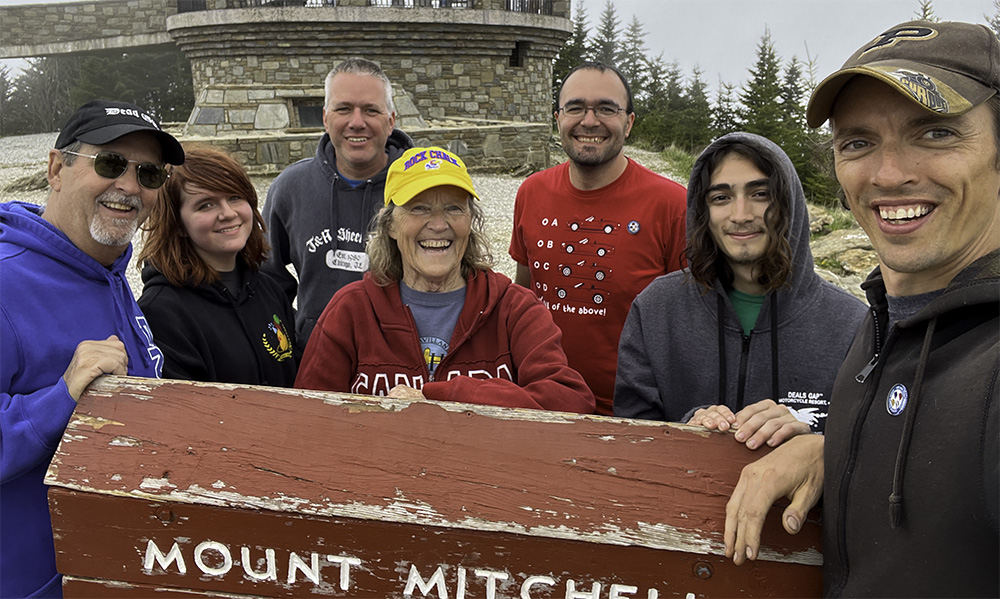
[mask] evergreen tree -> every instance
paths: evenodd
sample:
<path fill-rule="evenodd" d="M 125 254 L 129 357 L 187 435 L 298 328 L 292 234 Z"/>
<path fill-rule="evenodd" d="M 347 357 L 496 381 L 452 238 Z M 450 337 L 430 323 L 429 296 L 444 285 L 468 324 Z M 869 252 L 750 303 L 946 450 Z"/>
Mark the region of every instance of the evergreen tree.
<path fill-rule="evenodd" d="M 133 103 L 144 108 L 159 120 L 169 122 L 186 121 L 193 107 L 194 95 L 189 62 L 176 47 L 168 51 L 148 52 L 135 52 L 113 56 L 87 56 L 82 60 L 79 79 L 72 88 L 73 102 L 78 105 L 97 97 L 112 98 Z"/>
<path fill-rule="evenodd" d="M 758 134 L 776 141 L 781 139 L 783 131 L 781 100 L 780 61 L 776 53 L 769 31 L 766 28 L 757 49 L 757 59 L 754 67 L 749 70 L 751 77 L 749 81 L 743 85 L 740 95 L 741 108 L 739 114 L 746 131 Z"/>
<path fill-rule="evenodd" d="M 633 14 L 632 20 L 625 33 L 621 51 L 621 58 L 618 67 L 629 83 L 634 98 L 642 97 L 647 84 L 646 58 L 647 54 L 645 39 L 646 34 L 643 30 L 643 26 Z"/>
<path fill-rule="evenodd" d="M 583 62 L 590 60 L 587 40 L 589 28 L 587 14 L 582 0 L 577 0 L 573 22 L 573 33 L 560 50 L 553 64 L 553 83 L 552 94 L 554 105 L 558 100 L 558 91 L 568 72 Z"/>
<path fill-rule="evenodd" d="M 621 58 L 620 41 L 620 24 L 615 7 L 610 0 L 606 0 L 605 6 L 603 11 L 591 45 L 591 53 L 594 60 L 617 67 Z"/>
<path fill-rule="evenodd" d="M 782 122 L 786 131 L 780 140 L 773 140 L 780 144 L 785 143 L 797 144 L 800 138 L 800 134 L 806 130 L 805 105 L 807 99 L 806 87 L 801 63 L 794 56 L 786 67 L 780 91 L 780 106 L 782 117 Z"/>
<path fill-rule="evenodd" d="M 993 4 L 994 6 L 994 13 L 992 17 L 984 14 L 984 18 L 992 29 L 996 35 L 1000 36 L 1000 0 L 994 0 Z"/>
<path fill-rule="evenodd" d="M 716 100 L 711 113 L 711 133 L 715 139 L 726 134 L 737 131 L 742 129 L 739 117 L 739 107 L 735 96 L 736 92 L 735 85 L 720 80 Z"/>
<path fill-rule="evenodd" d="M 14 92 L 14 84 L 10 75 L 10 69 L 5 65 L 0 65 L 0 133 L 7 130 L 7 123 L 9 116 L 10 101 Z"/>
<path fill-rule="evenodd" d="M 914 13 L 916 20 L 923 20 L 935 22 L 940 20 L 935 16 L 932 4 L 932 0 L 919 0 L 919 9 Z"/>
<path fill-rule="evenodd" d="M 23 134 L 56 131 L 76 108 L 70 96 L 70 90 L 73 83 L 78 77 L 78 57 L 62 55 L 28 59 L 28 67 L 14 82 L 14 89 L 10 96 L 8 116 L 4 124 L 7 129 L 4 134 L 18 135 Z"/>
<path fill-rule="evenodd" d="M 663 149 L 673 143 L 678 133 L 678 122 L 681 117 L 680 111 L 683 107 L 683 86 L 681 70 L 677 62 L 663 63 L 662 53 L 653 61 L 647 62 L 648 80 L 647 92 L 636 105 L 637 119 L 631 135 L 634 140 L 646 146 L 657 149 Z"/>
<path fill-rule="evenodd" d="M 712 140 L 711 121 L 711 109 L 707 93 L 707 84 L 702 78 L 702 71 L 696 66 L 693 71 L 691 79 L 685 89 L 678 122 L 678 134 L 673 143 L 692 153 L 697 153 Z"/>

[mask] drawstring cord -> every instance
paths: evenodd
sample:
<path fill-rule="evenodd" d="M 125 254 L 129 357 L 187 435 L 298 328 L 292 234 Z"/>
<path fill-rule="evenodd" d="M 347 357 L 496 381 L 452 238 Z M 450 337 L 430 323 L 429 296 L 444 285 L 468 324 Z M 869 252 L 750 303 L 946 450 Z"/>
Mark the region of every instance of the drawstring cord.
<path fill-rule="evenodd" d="M 927 327 L 913 384 L 911 406 L 907 410 L 895 464 L 892 492 L 889 497 L 890 519 L 891 528 L 895 529 L 901 525 L 903 512 L 903 477 L 918 406 L 921 389 L 937 319 L 935 318 L 930 321 Z"/>

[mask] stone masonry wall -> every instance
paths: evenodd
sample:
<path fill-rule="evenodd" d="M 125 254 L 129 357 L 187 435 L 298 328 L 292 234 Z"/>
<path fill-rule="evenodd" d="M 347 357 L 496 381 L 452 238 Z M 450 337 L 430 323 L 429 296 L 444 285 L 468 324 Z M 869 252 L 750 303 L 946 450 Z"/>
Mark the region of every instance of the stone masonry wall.
<path fill-rule="evenodd" d="M 549 162 L 549 142 L 552 127 L 546 123 L 487 123 L 457 119 L 452 119 L 421 128 L 404 128 L 418 146 L 436 146 L 443 147 L 462 157 L 472 172 L 527 172 L 547 167 Z M 314 156 L 322 131 L 302 131 L 300 132 L 268 133 L 251 132 L 244 135 L 210 136 L 186 135 L 181 139 L 186 143 L 207 143 L 225 148 L 244 164 L 250 172 L 256 174 L 277 173 L 287 165 Z"/>
<path fill-rule="evenodd" d="M 2 46 L 26 46 L 121 36 L 128 37 L 164 33 L 166 17 L 177 13 L 175 2 L 160 0 L 103 0 L 99 2 L 73 2 L 61 4 L 35 4 L 0 7 L 0 21 L 2 25 Z"/>

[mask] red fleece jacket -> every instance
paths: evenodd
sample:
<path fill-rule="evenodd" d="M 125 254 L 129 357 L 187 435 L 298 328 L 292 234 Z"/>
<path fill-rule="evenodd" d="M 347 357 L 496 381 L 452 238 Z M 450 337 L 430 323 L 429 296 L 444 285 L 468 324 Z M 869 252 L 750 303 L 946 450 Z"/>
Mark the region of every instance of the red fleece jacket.
<path fill-rule="evenodd" d="M 488 405 L 552 410 L 591 414 L 595 408 L 595 398 L 579 373 L 569 367 L 561 345 L 561 333 L 548 311 L 531 292 L 495 271 L 481 271 L 468 278 L 465 303 L 450 342 L 450 350 L 431 377 L 421 350 L 416 324 L 408 307 L 402 304 L 398 283 L 380 288 L 367 272 L 363 280 L 347 285 L 335 294 L 320 318 L 306 347 L 295 387 L 385 396 L 392 387 L 402 384 L 421 389 L 427 399 Z"/>

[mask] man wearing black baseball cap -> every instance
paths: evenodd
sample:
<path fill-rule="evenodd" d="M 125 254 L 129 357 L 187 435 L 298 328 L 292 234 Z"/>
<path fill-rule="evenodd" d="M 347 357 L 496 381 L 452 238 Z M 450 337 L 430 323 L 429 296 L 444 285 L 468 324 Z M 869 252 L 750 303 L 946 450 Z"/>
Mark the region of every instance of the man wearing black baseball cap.
<path fill-rule="evenodd" d="M 3 443 L 0 458 L 0 597 L 60 597 L 61 579 L 56 570 L 44 475 L 78 398 L 95 378 L 105 373 L 160 377 L 163 358 L 134 299 L 124 272 L 131 256 L 131 239 L 156 200 L 157 190 L 170 174 L 164 165 L 184 163 L 182 146 L 141 108 L 128 103 L 97 100 L 80 107 L 67 122 L 49 155 L 47 177 L 51 188 L 45 208 L 22 202 L 0 203 L 0 271 L 2 278 L 0 305 L 0 429 Z"/>
<path fill-rule="evenodd" d="M 1000 255 L 1000 42 L 992 31 L 981 25 L 916 21 L 892 27 L 867 44 L 815 89 L 806 114 L 811 127 L 830 120 L 836 172 L 848 205 L 878 252 L 879 265 L 863 285 L 872 308 L 841 368 L 831 399 L 825 437 L 800 435 L 744 470 L 727 509 L 726 548 L 736 562 L 757 558 L 763 517 L 776 497 L 791 499 L 782 519 L 787 531 L 797 533 L 809 508 L 823 495 L 824 589 L 827 596 L 1000 596 Z"/>

